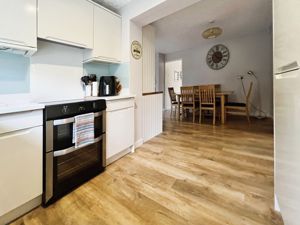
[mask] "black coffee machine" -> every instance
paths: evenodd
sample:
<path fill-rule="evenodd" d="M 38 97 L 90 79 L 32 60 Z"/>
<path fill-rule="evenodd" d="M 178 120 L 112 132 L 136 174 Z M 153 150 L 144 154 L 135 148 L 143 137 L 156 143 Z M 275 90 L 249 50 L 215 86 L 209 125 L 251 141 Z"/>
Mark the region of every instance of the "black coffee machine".
<path fill-rule="evenodd" d="M 115 96 L 116 94 L 116 77 L 114 76 L 102 76 L 101 78 L 100 76 L 99 92 L 99 96 Z"/>

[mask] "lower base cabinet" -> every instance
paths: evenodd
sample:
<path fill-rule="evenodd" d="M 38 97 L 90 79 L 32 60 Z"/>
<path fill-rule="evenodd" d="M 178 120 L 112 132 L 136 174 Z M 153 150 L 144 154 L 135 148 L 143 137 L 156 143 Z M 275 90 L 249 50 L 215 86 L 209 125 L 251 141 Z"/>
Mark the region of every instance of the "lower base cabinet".
<path fill-rule="evenodd" d="M 37 112 L 18 113 L 0 116 L 0 163 L 1 167 L 0 172 L 0 224 L 4 224 L 10 221 L 5 221 L 5 218 L 12 210 L 16 216 L 15 209 L 36 198 L 42 194 L 42 115 L 42 111 L 35 111 Z"/>
<path fill-rule="evenodd" d="M 113 100 L 107 101 L 106 120 L 106 152 L 107 164 L 109 164 L 120 158 L 129 152 L 133 151 L 134 145 L 134 98 L 128 98 L 130 99 Z"/>

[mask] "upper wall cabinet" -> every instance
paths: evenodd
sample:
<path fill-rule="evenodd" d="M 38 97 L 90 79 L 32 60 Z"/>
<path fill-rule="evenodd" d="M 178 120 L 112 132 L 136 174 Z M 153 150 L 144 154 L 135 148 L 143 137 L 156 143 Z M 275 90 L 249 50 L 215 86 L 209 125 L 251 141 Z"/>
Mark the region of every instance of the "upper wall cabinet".
<path fill-rule="evenodd" d="M 37 37 L 36 26 L 37 22 L 36 17 L 36 10 L 37 0 L 0 0 L 0 13 L 1 17 L 0 22 L 0 49 L 3 51 L 11 51 L 14 53 L 29 54 L 35 52 L 37 47 Z"/>
<path fill-rule="evenodd" d="M 121 17 L 118 15 L 100 6 L 95 5 L 94 8 L 94 50 L 85 50 L 84 62 L 99 61 L 109 62 L 114 63 L 121 63 Z"/>
<path fill-rule="evenodd" d="M 92 49 L 93 47 L 93 4 L 86 0 L 38 0 L 38 37 L 43 39 L 73 46 Z"/>

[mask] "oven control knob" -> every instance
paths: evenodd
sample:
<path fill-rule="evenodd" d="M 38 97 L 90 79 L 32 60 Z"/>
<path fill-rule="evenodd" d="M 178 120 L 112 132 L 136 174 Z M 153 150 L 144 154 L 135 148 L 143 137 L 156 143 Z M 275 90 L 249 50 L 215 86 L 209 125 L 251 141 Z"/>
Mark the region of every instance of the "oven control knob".
<path fill-rule="evenodd" d="M 63 114 L 67 114 L 69 111 L 69 110 L 68 106 L 63 106 L 62 111 Z"/>

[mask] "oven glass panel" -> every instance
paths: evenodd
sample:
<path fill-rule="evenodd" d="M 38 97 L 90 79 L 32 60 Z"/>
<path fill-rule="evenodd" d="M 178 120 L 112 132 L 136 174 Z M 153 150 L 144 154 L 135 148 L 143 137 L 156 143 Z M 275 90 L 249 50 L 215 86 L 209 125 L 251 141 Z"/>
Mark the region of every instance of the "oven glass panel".
<path fill-rule="evenodd" d="M 59 150 L 63 150 L 67 148 L 72 147 L 73 145 L 72 140 L 73 142 L 73 123 L 68 123 L 70 124 L 66 124 L 55 126 L 54 125 L 53 136 L 53 145 L 54 143 L 53 150 L 55 151 Z"/>
<path fill-rule="evenodd" d="M 59 183 L 68 179 L 72 178 L 76 179 L 76 175 L 80 172 L 86 169 L 91 166 L 93 166 L 98 163 L 100 168 L 102 164 L 102 157 L 101 152 L 102 141 L 99 142 L 91 145 L 89 145 L 81 149 L 79 149 L 71 153 L 61 156 L 55 158 L 55 163 L 57 174 L 56 178 L 58 183 Z"/>

